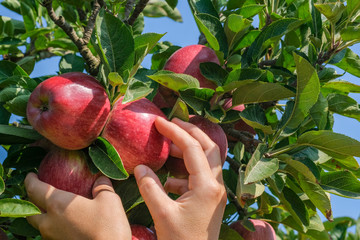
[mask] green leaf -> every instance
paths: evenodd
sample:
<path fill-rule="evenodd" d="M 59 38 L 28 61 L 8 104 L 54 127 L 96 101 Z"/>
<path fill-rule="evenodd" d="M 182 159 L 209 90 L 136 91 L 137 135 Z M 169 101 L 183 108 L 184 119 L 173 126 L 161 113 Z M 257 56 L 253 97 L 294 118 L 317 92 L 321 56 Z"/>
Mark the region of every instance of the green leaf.
<path fill-rule="evenodd" d="M 313 5 L 332 23 L 335 24 L 341 17 L 343 12 L 346 8 L 346 6 L 341 2 L 327 2 L 329 3 L 315 4 Z"/>
<path fill-rule="evenodd" d="M 234 51 L 238 51 L 243 49 L 247 47 L 250 47 L 251 45 L 259 35 L 262 31 L 258 30 L 252 30 L 248 32 L 247 32 L 245 36 L 242 38 L 240 40 L 233 48 L 232 50 Z"/>
<path fill-rule="evenodd" d="M 115 191 L 121 198 L 122 203 L 126 212 L 137 202 L 141 199 L 141 195 L 138 188 L 135 177 L 131 175 L 128 179 L 124 180 L 116 181 L 112 181 L 113 185 Z"/>
<path fill-rule="evenodd" d="M 117 72 L 125 79 L 124 74 L 126 74 L 126 71 L 132 68 L 134 60 L 134 42 L 132 34 L 128 27 L 119 19 L 109 14 L 104 11 L 100 11 L 99 15 L 96 21 L 96 29 L 98 44 L 101 50 L 99 54 L 103 61 L 109 68 L 109 72 Z"/>
<path fill-rule="evenodd" d="M 195 15 L 195 19 L 201 32 L 204 34 L 209 44 L 215 51 L 219 51 L 223 52 L 225 57 L 227 56 L 228 50 L 227 39 L 225 34 L 224 29 L 219 19 L 215 17 L 208 14 L 202 13 Z"/>
<path fill-rule="evenodd" d="M 89 154 L 93 162 L 98 169 L 105 175 L 112 179 L 119 180 L 125 179 L 129 177 L 129 175 L 124 168 L 123 164 L 119 155 L 115 148 L 105 139 L 99 136 L 96 141 L 89 148 Z"/>
<path fill-rule="evenodd" d="M 302 122 L 308 114 L 310 110 L 317 101 L 319 96 L 320 90 L 320 84 L 318 76 L 316 71 L 308 61 L 302 57 L 294 53 L 293 55 L 295 60 L 296 65 L 297 77 L 297 88 L 295 100 L 295 104 L 292 111 L 291 115 L 282 128 L 284 131 L 283 135 L 285 136 L 288 135 L 288 132 L 292 132 L 291 129 L 296 129 Z"/>
<path fill-rule="evenodd" d="M 341 30 L 341 37 L 343 41 L 349 41 L 356 40 L 360 40 L 360 28 L 358 26 L 352 27 L 354 26 L 349 26 Z"/>
<path fill-rule="evenodd" d="M 247 104 L 254 103 L 258 103 L 272 101 L 289 98 L 295 95 L 292 91 L 286 88 L 279 84 L 275 83 L 262 82 L 258 81 L 259 82 L 251 82 L 241 86 L 234 92 L 233 97 L 233 105 Z"/>
<path fill-rule="evenodd" d="M 332 220 L 332 212 L 330 200 L 329 198 L 319 184 L 315 183 L 314 182 L 309 180 L 303 175 L 299 173 L 298 175 L 299 183 L 300 186 L 309 198 L 312 203 L 317 207 L 326 218 L 330 221 Z"/>
<path fill-rule="evenodd" d="M 279 196 L 281 203 L 283 203 L 286 210 L 291 213 L 291 215 L 298 224 L 303 225 L 306 227 L 310 225 L 309 213 L 304 203 L 294 191 L 287 187 L 284 187 L 282 192 Z"/>
<path fill-rule="evenodd" d="M 329 62 L 332 64 L 355 76 L 360 77 L 360 59 L 358 55 L 353 52 L 350 48 L 348 48 L 345 50 L 345 55 L 343 56 L 339 62 Z M 341 52 L 337 54 L 340 56 L 343 53 Z"/>
<path fill-rule="evenodd" d="M 283 155 L 278 156 L 278 158 L 283 161 L 286 162 L 287 166 L 286 165 L 285 170 L 289 172 L 294 178 L 298 178 L 298 174 L 300 173 L 304 175 L 308 181 L 315 183 L 317 180 L 315 176 L 306 164 L 298 160 L 294 160 L 290 157 L 292 156 Z"/>
<path fill-rule="evenodd" d="M 159 71 L 159 72 L 153 75 L 147 76 L 151 79 L 167 87 L 168 88 L 177 92 L 181 89 L 192 88 L 198 88 L 200 87 L 199 82 L 197 79 L 189 75 L 185 74 L 178 74 L 167 71 Z"/>
<path fill-rule="evenodd" d="M 11 100 L 18 96 L 24 95 L 28 95 L 32 93 L 26 89 L 18 87 L 8 87 L 3 89 L 0 92 L 0 102 L 6 102 Z"/>
<path fill-rule="evenodd" d="M 201 13 L 203 13 L 211 15 L 214 17 L 219 18 L 219 15 L 214 6 L 211 0 L 188 0 L 189 4 L 192 9 L 192 11 L 196 13 L 196 14 Z"/>
<path fill-rule="evenodd" d="M 22 60 L 17 61 L 17 63 L 27 74 L 31 74 L 35 66 L 36 60 L 35 61 L 35 56 L 27 56 L 21 59 Z"/>
<path fill-rule="evenodd" d="M 255 106 L 249 106 L 243 110 L 240 114 L 241 118 L 249 125 L 255 129 L 259 129 L 265 133 L 266 134 L 270 134 L 274 133 L 274 131 L 271 126 L 267 125 L 267 121 L 264 110 L 258 105 L 253 105 Z"/>
<path fill-rule="evenodd" d="M 240 8 L 239 10 L 235 11 L 238 14 L 244 17 L 245 18 L 250 18 L 256 15 L 264 9 L 265 5 L 251 4 L 252 5 L 247 5 Z"/>
<path fill-rule="evenodd" d="M 329 94 L 327 97 L 330 112 L 331 111 L 340 114 L 344 116 L 356 119 L 360 122 L 360 109 L 358 103 L 352 98 L 348 96 L 339 94 Z"/>
<path fill-rule="evenodd" d="M 5 184 L 3 179 L 0 175 L 0 196 L 5 190 Z"/>
<path fill-rule="evenodd" d="M 224 27 L 224 29 L 230 49 L 232 49 L 235 44 L 239 41 L 241 37 L 243 37 L 245 33 L 249 28 L 251 25 L 251 21 L 242 17 L 242 16 L 236 14 L 232 14 L 227 17 Z"/>
<path fill-rule="evenodd" d="M 11 151 L 5 159 L 3 163 L 3 166 L 7 168 L 14 168 L 20 171 L 26 171 L 38 168 L 42 160 L 45 156 L 47 152 L 46 150 L 40 147 L 29 147 L 16 151 Z"/>
<path fill-rule="evenodd" d="M 345 156 L 355 156 L 360 157 L 360 142 L 354 139 L 339 133 L 335 133 L 331 131 L 323 130 L 318 131 L 309 131 L 301 135 L 298 139 L 296 144 L 299 146 L 311 146 L 323 151 L 329 155 L 342 158 Z"/>
<path fill-rule="evenodd" d="M 243 208 L 245 205 L 247 200 L 255 199 L 256 198 L 262 195 L 265 190 L 265 186 L 259 182 L 255 183 L 250 183 L 246 184 L 245 181 L 245 171 L 239 169 L 239 176 L 237 184 L 236 193 L 236 195 L 239 203 Z"/>
<path fill-rule="evenodd" d="M 30 216 L 34 215 L 41 214 L 41 211 L 35 205 L 30 202 L 22 200 L 16 199 L 0 199 L 0 217 L 15 217 L 13 218 Z"/>
<path fill-rule="evenodd" d="M 171 7 L 165 2 L 158 0 L 153 0 L 147 4 L 143 12 L 144 16 L 148 17 L 152 17 L 156 18 L 161 17 L 168 17 L 173 20 L 177 22 L 182 22 L 182 18 L 180 13 L 177 8 L 174 9 Z"/>
<path fill-rule="evenodd" d="M 321 175 L 321 179 L 320 184 L 324 190 L 337 195 L 350 198 L 359 199 L 360 199 L 360 182 L 357 178 L 352 172 L 346 171 L 336 171 L 332 172 L 323 172 Z"/>
<path fill-rule="evenodd" d="M 11 233 L 22 236 L 29 237 L 34 237 L 40 235 L 40 232 L 30 225 L 26 219 L 24 218 L 17 218 L 9 225 L 8 229 Z"/>
<path fill-rule="evenodd" d="M 148 50 L 146 53 L 146 54 L 150 52 L 157 43 L 165 34 L 151 33 L 144 33 L 146 34 L 139 35 L 134 38 L 134 43 L 135 49 L 139 47 L 140 46 L 149 45 Z"/>
<path fill-rule="evenodd" d="M 146 83 L 136 79 L 137 78 L 132 78 L 128 84 L 128 87 L 124 96 L 123 103 L 123 104 L 140 99 L 147 96 L 148 95 L 155 89 L 151 88 L 151 84 L 152 82 L 150 81 Z"/>
<path fill-rule="evenodd" d="M 59 70 L 61 74 L 71 72 L 83 72 L 85 68 L 85 63 L 83 58 L 78 56 L 75 54 L 68 54 L 62 57 L 61 58 L 59 64 Z"/>
<path fill-rule="evenodd" d="M 215 63 L 211 62 L 202 62 L 204 63 L 200 63 L 200 70 L 202 75 L 207 79 L 215 83 L 216 83 L 217 86 L 222 86 L 228 75 L 228 72 L 219 65 Z"/>
<path fill-rule="evenodd" d="M 23 17 L 24 22 L 25 26 L 27 32 L 30 31 L 34 30 L 36 25 L 35 25 L 36 23 L 34 13 L 29 5 L 22 1 L 21 2 L 21 14 Z"/>
<path fill-rule="evenodd" d="M 350 82 L 337 80 L 335 81 L 331 81 L 326 83 L 321 87 L 323 88 L 335 90 L 340 91 L 346 93 L 360 93 L 360 85 L 355 84 Z"/>
<path fill-rule="evenodd" d="M 9 112 L 19 116 L 26 117 L 26 111 L 28 100 L 30 96 L 31 95 L 20 95 L 7 102 L 6 102 L 5 106 Z"/>
<path fill-rule="evenodd" d="M 279 160 L 276 158 L 264 158 L 263 155 L 267 150 L 267 146 L 264 144 L 259 144 L 256 150 L 251 157 L 248 164 L 246 168 L 244 182 L 246 184 L 259 181 L 264 179 L 270 176 L 276 172 L 278 170 L 279 166 Z"/>
<path fill-rule="evenodd" d="M 360 2 L 356 0 L 347 0 L 347 7 L 346 9 L 348 13 L 348 18 L 352 21 L 354 21 L 358 16 L 359 18 Z"/>
<path fill-rule="evenodd" d="M 189 121 L 189 112 L 186 103 L 179 98 L 178 98 L 168 117 L 168 119 L 171 119 L 175 117 L 187 122 Z"/>
<path fill-rule="evenodd" d="M 181 48 L 178 46 L 170 46 L 165 49 L 166 50 L 161 50 L 157 53 L 155 53 L 152 55 L 151 62 L 151 69 L 158 70 L 164 69 L 163 68 L 168 58 L 176 51 Z"/>
<path fill-rule="evenodd" d="M 21 67 L 14 63 L 9 61 L 3 61 L 0 61 L 0 79 L 7 78 L 14 76 L 20 76 L 29 77 L 28 75 Z"/>
<path fill-rule="evenodd" d="M 42 138 L 42 136 L 32 129 L 22 128 L 13 126 L 5 125 L 0 125 L 0 144 L 10 145 L 13 144 L 22 144 L 31 143 L 41 138 Z"/>
<path fill-rule="evenodd" d="M 276 21 L 272 23 L 266 28 L 262 31 L 251 45 L 247 53 L 247 60 L 248 64 L 251 62 L 257 62 L 261 55 L 264 50 L 271 44 L 279 40 L 282 36 L 291 31 L 297 28 L 304 23 L 303 21 L 296 19 L 292 19 L 283 19 Z"/>
<path fill-rule="evenodd" d="M 209 102 L 212 97 L 214 94 L 214 90 L 205 88 L 201 89 L 195 88 L 187 88 L 189 89 L 181 90 L 179 91 L 181 99 L 186 102 L 188 106 L 189 106 L 196 112 L 200 115 L 202 115 L 203 111 L 206 107 L 209 107 Z"/>
<path fill-rule="evenodd" d="M 177 7 L 178 1 L 179 0 L 166 0 L 167 4 L 172 8 L 175 9 L 176 5 Z"/>
<path fill-rule="evenodd" d="M 320 93 L 317 101 L 310 110 L 310 114 L 312 118 L 315 122 L 319 130 L 323 130 L 326 128 L 328 116 L 328 102 L 326 98 Z"/>

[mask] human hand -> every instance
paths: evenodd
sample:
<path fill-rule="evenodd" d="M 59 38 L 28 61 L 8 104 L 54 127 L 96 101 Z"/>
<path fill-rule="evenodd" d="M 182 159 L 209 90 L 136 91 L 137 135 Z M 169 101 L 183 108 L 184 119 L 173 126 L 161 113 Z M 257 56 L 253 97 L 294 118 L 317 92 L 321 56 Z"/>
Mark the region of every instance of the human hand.
<path fill-rule="evenodd" d="M 183 158 L 187 169 L 189 173 L 188 179 L 184 179 L 168 178 L 164 188 L 162 186 L 156 174 L 148 167 L 141 165 L 137 166 L 134 173 L 142 196 L 149 209 L 154 221 L 157 236 L 159 240 L 178 240 L 188 239 L 205 240 L 218 239 L 223 214 L 227 199 L 222 177 L 222 168 L 220 152 L 218 147 L 207 135 L 194 125 L 175 119 L 171 122 L 165 120 L 161 118 L 157 118 L 155 124 L 159 132 L 173 141 L 170 154 L 175 157 Z M 167 196 L 166 192 L 169 192 L 181 195 L 178 199 L 174 201 Z"/>
<path fill-rule="evenodd" d="M 37 175 L 33 173 L 29 173 L 25 180 L 25 186 L 29 197 L 31 201 L 45 212 L 41 214 L 27 217 L 28 222 L 37 229 L 38 229 L 44 239 L 65 239 L 69 240 L 74 239 L 78 240 L 87 239 L 85 240 L 94 239 L 98 240 L 103 239 L 125 240 L 131 239 L 131 230 L 119 196 L 115 193 L 110 180 L 104 176 L 99 177 L 95 182 L 92 191 L 93 199 L 89 199 L 72 193 L 60 190 L 38 179 Z"/>

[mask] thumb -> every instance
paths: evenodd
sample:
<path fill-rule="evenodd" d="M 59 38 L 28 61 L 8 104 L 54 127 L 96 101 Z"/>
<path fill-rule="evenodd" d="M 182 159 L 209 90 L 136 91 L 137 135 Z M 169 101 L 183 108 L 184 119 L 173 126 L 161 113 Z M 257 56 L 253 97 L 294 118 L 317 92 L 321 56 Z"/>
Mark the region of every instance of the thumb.
<path fill-rule="evenodd" d="M 152 216 L 156 218 L 157 212 L 160 209 L 164 209 L 167 205 L 171 204 L 172 200 L 168 197 L 159 179 L 155 173 L 148 167 L 143 165 L 138 165 L 134 170 L 134 174 L 141 194 Z"/>
<path fill-rule="evenodd" d="M 92 190 L 92 194 L 94 199 L 102 192 L 108 192 L 115 193 L 111 182 L 110 179 L 105 176 L 100 176 L 99 179 L 98 177 L 94 183 Z"/>

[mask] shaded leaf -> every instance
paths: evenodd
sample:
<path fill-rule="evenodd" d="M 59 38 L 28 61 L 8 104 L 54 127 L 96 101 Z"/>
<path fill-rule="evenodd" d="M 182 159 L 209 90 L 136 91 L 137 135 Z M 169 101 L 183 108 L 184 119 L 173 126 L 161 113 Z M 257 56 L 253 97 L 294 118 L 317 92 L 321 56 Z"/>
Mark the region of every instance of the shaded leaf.
<path fill-rule="evenodd" d="M 41 138 L 42 138 L 42 136 L 32 129 L 22 128 L 13 126 L 5 125 L 0 125 L 0 144 L 10 145 L 10 144 L 31 143 Z"/>
<path fill-rule="evenodd" d="M 335 171 L 333 172 L 323 172 L 321 175 L 321 179 L 320 183 L 323 189 L 329 192 L 340 196 L 357 199 L 360 199 L 360 182 L 354 174 L 348 171 Z"/>

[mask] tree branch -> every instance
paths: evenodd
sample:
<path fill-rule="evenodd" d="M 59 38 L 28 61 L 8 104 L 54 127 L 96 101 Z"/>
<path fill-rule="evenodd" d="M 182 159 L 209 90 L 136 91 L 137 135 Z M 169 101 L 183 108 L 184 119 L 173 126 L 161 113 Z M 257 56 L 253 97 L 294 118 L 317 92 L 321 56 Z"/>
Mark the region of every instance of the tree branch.
<path fill-rule="evenodd" d="M 78 37 L 75 31 L 65 20 L 63 16 L 57 16 L 52 6 L 52 0 L 45 0 L 41 3 L 46 9 L 50 18 L 51 18 L 54 23 L 62 29 L 67 34 L 77 47 L 81 55 L 84 59 L 88 67 L 88 70 L 91 75 L 97 75 L 98 69 L 100 63 L 99 59 L 95 57 L 87 46 L 88 42 L 84 41 L 84 39 Z"/>
<path fill-rule="evenodd" d="M 240 217 L 240 219 L 244 218 L 247 214 L 246 210 L 240 206 L 239 201 L 238 203 L 237 197 L 231 190 L 228 186 L 225 185 L 226 190 L 228 198 L 230 203 L 234 204 Z"/>
<path fill-rule="evenodd" d="M 95 0 L 93 7 L 92 12 L 88 20 L 87 25 L 85 28 L 83 38 L 84 43 L 88 44 L 92 34 L 93 30 L 95 26 L 96 19 L 99 12 L 104 4 L 103 0 Z"/>
<path fill-rule="evenodd" d="M 128 0 L 126 3 L 124 13 L 124 21 L 128 21 L 129 19 L 130 14 L 133 8 L 133 7 L 135 0 Z"/>
<path fill-rule="evenodd" d="M 137 4 L 131 16 L 127 22 L 128 24 L 132 26 L 140 14 L 144 9 L 149 1 L 150 0 L 140 0 Z"/>
<path fill-rule="evenodd" d="M 221 126 L 226 134 L 230 136 L 235 138 L 244 144 L 245 148 L 248 152 L 253 153 L 255 150 L 258 144 L 262 142 L 258 140 L 253 138 L 251 135 L 244 131 L 239 131 L 235 129 L 234 129 L 232 124 L 223 124 Z"/>

